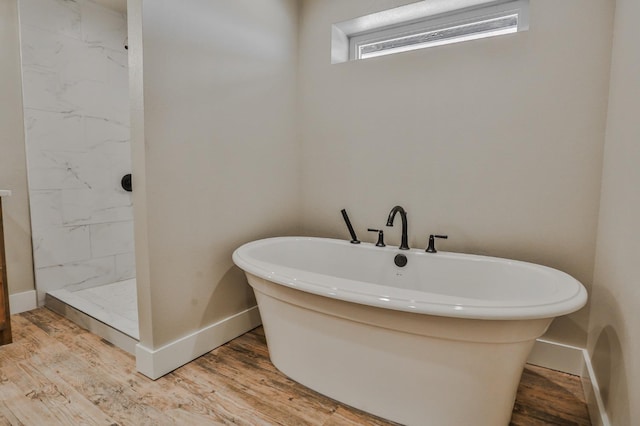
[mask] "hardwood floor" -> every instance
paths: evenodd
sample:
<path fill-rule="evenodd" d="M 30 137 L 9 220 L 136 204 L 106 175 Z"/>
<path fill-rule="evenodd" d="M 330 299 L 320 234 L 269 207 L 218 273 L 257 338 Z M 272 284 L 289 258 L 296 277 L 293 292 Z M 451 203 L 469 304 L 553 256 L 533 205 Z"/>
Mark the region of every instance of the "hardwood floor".
<path fill-rule="evenodd" d="M 11 322 L 9 319 L 10 313 L 7 277 L 5 251 L 4 239 L 3 220 L 2 197 L 0 197 L 0 346 L 8 344 L 12 342 Z"/>
<path fill-rule="evenodd" d="M 218 424 L 259 425 L 386 425 L 391 424 L 320 395 L 290 380 L 276 370 L 269 360 L 262 327 L 250 332 L 182 367 L 155 382 L 137 373 L 133 357 L 54 313 L 43 308 L 12 316 L 14 343 L 0 348 L 0 425 L 195 425 Z M 511 425 L 590 425 L 578 377 L 527 365 L 520 386 Z"/>

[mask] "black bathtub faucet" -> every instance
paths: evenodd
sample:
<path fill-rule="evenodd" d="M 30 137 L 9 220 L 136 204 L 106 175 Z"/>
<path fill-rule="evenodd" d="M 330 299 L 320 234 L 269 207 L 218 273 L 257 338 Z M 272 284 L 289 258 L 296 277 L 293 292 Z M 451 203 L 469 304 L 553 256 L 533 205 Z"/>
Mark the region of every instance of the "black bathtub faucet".
<path fill-rule="evenodd" d="M 407 217 L 406 211 L 400 206 L 395 206 L 390 212 L 387 222 L 386 226 L 392 227 L 394 220 L 397 213 L 400 213 L 401 218 L 402 222 L 402 231 L 401 244 L 399 249 L 404 250 L 409 250 L 408 242 Z"/>

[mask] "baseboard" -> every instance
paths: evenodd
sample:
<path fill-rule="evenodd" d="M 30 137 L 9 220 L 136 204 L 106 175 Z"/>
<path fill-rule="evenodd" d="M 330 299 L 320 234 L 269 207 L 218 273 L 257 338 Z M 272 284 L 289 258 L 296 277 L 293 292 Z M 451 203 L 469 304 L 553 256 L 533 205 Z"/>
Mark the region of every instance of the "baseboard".
<path fill-rule="evenodd" d="M 582 348 L 562 344 L 541 339 L 538 339 L 527 361 L 528 363 L 578 376 L 580 376 L 591 420 L 592 426 L 611 426 L 602 400 L 599 388 L 588 351 Z"/>
<path fill-rule="evenodd" d="M 572 346 L 558 343 L 541 339 L 538 339 L 535 344 L 529 356 L 527 363 L 559 371 L 578 376 L 581 376 L 584 370 L 584 357 L 582 348 Z"/>
<path fill-rule="evenodd" d="M 9 295 L 10 313 L 13 314 L 17 314 L 35 309 L 37 308 L 37 296 L 35 290 L 28 291 Z"/>
<path fill-rule="evenodd" d="M 587 350 L 583 350 L 585 368 L 581 376 L 583 389 L 587 403 L 591 420 L 592 426 L 611 426 L 604 404 L 594 370 Z"/>
<path fill-rule="evenodd" d="M 136 364 L 138 372 L 154 380 L 166 374 L 256 327 L 262 323 L 256 306 L 220 321 L 196 332 L 154 350 L 145 347 L 141 344 L 136 345 Z"/>

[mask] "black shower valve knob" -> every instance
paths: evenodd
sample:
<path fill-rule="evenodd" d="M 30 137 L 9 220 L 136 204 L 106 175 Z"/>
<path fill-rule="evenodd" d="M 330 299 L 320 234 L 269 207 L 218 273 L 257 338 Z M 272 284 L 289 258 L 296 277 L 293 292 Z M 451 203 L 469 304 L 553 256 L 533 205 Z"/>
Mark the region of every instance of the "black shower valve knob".
<path fill-rule="evenodd" d="M 124 190 L 128 192 L 132 192 L 132 176 L 131 174 L 127 174 L 122 177 L 121 181 L 121 185 Z"/>

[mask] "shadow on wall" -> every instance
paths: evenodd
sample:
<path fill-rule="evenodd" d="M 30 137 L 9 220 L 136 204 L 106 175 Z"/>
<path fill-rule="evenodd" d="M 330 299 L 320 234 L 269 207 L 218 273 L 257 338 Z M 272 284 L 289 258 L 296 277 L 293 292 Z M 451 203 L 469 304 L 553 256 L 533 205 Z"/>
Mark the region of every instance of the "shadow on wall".
<path fill-rule="evenodd" d="M 216 322 L 234 315 L 256 305 L 257 304 L 253 290 L 247 282 L 244 272 L 236 266 L 232 265 L 214 286 L 214 290 L 209 300 L 208 307 L 203 311 L 214 316 L 214 318 L 203 318 L 200 325 L 201 328 L 209 325 L 213 322 Z"/>
<path fill-rule="evenodd" d="M 612 424 L 619 425 L 630 425 L 629 391 L 624 356 L 617 331 L 612 325 L 607 325 L 598 332 L 593 332 L 596 337 L 592 355 L 592 362 L 605 408 Z"/>

